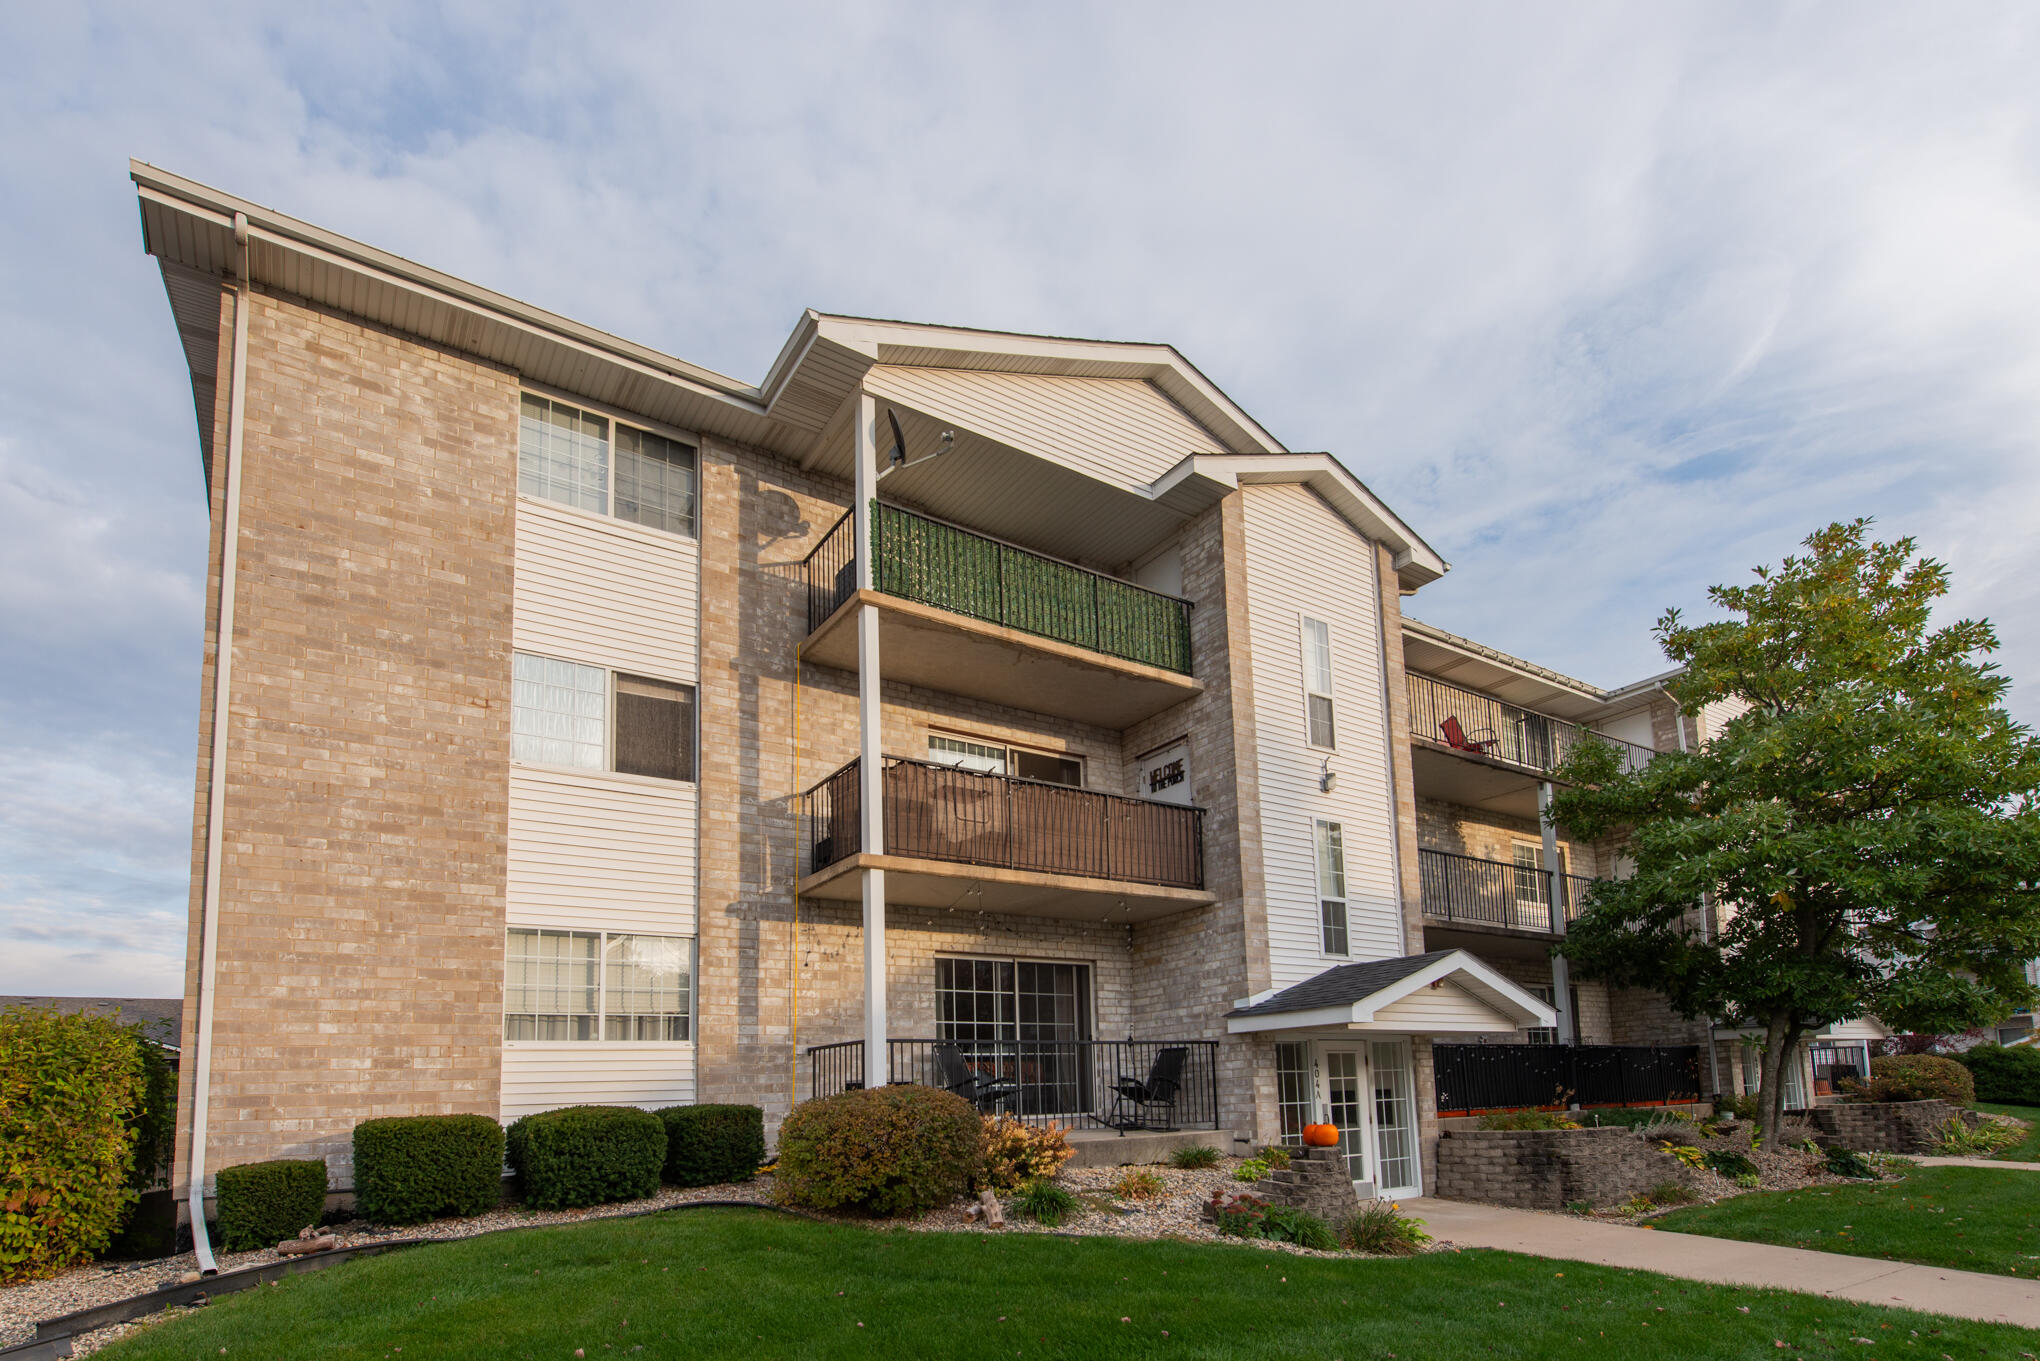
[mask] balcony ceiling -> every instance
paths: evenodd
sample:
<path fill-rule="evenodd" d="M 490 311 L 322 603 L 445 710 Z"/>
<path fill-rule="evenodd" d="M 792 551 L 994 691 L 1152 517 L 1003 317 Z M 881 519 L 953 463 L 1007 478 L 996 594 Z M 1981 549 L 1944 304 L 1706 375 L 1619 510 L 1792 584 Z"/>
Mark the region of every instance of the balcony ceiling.
<path fill-rule="evenodd" d="M 1204 684 L 1187 676 L 875 592 L 853 594 L 802 646 L 802 659 L 849 672 L 858 670 L 855 610 L 863 601 L 879 606 L 881 670 L 886 679 L 1036 712 L 1056 715 L 1117 731 L 1201 694 Z"/>
<path fill-rule="evenodd" d="M 1496 761 L 1445 750 L 1419 740 L 1412 743 L 1414 789 L 1417 797 L 1441 800 L 1469 808 L 1535 822 L 1538 817 L 1537 776 Z"/>
<path fill-rule="evenodd" d="M 885 869 L 885 895 L 888 907 L 910 907 L 946 912 L 965 922 L 983 912 L 1103 923 L 1115 925 L 1148 921 L 1211 903 L 1214 895 L 1204 891 L 893 856 L 860 854 L 846 858 L 801 880 L 798 893 L 807 900 L 859 902 L 863 869 Z"/>
<path fill-rule="evenodd" d="M 1536 712 L 1580 723 L 1598 722 L 1609 714 L 1609 694 L 1593 686 L 1407 618 L 1402 635 L 1406 669 L 1426 674 Z"/>

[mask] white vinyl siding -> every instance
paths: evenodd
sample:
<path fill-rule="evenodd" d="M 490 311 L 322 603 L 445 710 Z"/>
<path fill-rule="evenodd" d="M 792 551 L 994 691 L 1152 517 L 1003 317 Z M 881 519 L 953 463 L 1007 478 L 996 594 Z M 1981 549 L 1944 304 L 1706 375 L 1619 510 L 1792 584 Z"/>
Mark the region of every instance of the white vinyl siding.
<path fill-rule="evenodd" d="M 1286 484 L 1242 488 L 1248 625 L 1255 710 L 1255 771 L 1259 786 L 1260 822 L 1272 986 L 1285 987 L 1321 972 L 1328 964 L 1321 948 L 1322 915 L 1314 828 L 1320 820 L 1341 825 L 1350 958 L 1361 961 L 1405 953 L 1392 816 L 1374 547 L 1309 489 Z M 1304 650 L 1299 645 L 1299 621 L 1306 617 L 1329 623 L 1332 693 L 1339 725 L 1337 752 L 1315 750 L 1308 741 Z M 1320 769 L 1328 753 L 1337 781 L 1331 794 L 1320 791 Z"/>
<path fill-rule="evenodd" d="M 698 542 L 608 518 L 582 514 L 525 498 L 517 506 L 513 602 L 513 645 L 517 650 L 611 667 L 621 671 L 684 682 L 697 680 Z"/>
<path fill-rule="evenodd" d="M 504 1047 L 500 1118 L 507 1122 L 525 1114 L 576 1104 L 636 1105 L 648 1109 L 695 1102 L 694 1045 L 680 1042 L 598 1046 L 582 1043 L 516 1042 Z"/>
<path fill-rule="evenodd" d="M 600 929 L 604 928 L 694 934 L 697 794 L 694 784 L 561 770 L 515 767 L 510 772 L 507 896 L 512 923 Z"/>
<path fill-rule="evenodd" d="M 1381 1031 L 1452 1034 L 1505 1033 L 1511 1029 L 1510 1017 L 1449 981 L 1441 987 L 1421 989 L 1382 1009 L 1375 1018 L 1371 1028 Z"/>

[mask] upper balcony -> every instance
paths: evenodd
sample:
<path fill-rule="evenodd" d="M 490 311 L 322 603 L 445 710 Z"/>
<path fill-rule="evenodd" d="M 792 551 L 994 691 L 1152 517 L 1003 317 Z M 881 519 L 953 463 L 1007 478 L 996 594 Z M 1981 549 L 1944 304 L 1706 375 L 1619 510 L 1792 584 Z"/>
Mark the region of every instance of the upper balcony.
<path fill-rule="evenodd" d="M 1418 793 L 1470 807 L 1525 818 L 1537 817 L 1536 788 L 1582 742 L 1600 742 L 1617 748 L 1627 769 L 1639 769 L 1656 754 L 1651 749 L 1597 732 L 1584 726 L 1411 671 L 1407 675 L 1414 772 Z"/>
<path fill-rule="evenodd" d="M 882 672 L 886 678 L 1119 730 L 1202 692 L 1202 684 L 1191 677 L 1190 603 L 896 507 L 880 504 L 874 518 L 874 591 L 857 591 L 854 515 L 846 514 L 803 561 L 809 635 L 801 652 L 805 659 L 852 672 L 858 667 L 855 607 L 868 602 L 880 607 Z"/>
<path fill-rule="evenodd" d="M 851 902 L 861 897 L 860 869 L 886 869 L 886 897 L 889 904 L 1123 922 L 1144 920 L 1213 901 L 1204 889 L 1202 809 L 888 756 L 883 774 L 885 853 L 866 853 L 861 846 L 858 761 L 848 763 L 801 796 L 800 896 Z"/>

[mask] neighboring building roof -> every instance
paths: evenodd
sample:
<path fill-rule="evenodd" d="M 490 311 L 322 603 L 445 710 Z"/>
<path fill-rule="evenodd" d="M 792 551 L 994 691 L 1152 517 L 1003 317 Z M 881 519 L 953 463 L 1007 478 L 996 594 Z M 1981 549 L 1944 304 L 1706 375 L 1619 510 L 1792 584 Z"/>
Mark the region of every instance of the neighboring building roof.
<path fill-rule="evenodd" d="M 18 1006 L 72 1013 L 80 1012 L 97 1015 L 112 1015 L 117 1012 L 120 1020 L 127 1023 L 142 1022 L 147 1028 L 146 1033 L 169 1049 L 177 1047 L 181 1034 L 182 998 L 130 998 L 39 996 L 0 996 L 0 1010 Z"/>

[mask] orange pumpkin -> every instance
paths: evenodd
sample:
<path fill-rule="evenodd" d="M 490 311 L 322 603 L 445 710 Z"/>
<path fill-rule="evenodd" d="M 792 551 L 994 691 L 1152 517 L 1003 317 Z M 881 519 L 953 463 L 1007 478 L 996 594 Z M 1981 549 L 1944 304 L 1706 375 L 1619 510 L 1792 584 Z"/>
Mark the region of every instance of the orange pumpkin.
<path fill-rule="evenodd" d="M 1302 1131 L 1302 1138 L 1305 1145 L 1315 1147 L 1332 1147 L 1339 1143 L 1339 1132 L 1335 1124 L 1307 1124 Z"/>

